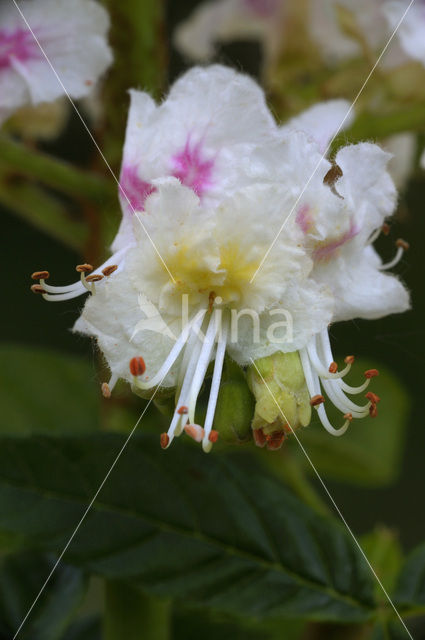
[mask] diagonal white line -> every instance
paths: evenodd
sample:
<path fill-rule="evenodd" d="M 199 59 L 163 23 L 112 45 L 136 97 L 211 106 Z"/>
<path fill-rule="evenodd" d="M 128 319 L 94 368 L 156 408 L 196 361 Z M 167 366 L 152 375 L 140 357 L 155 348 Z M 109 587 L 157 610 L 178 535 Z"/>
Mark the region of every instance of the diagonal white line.
<path fill-rule="evenodd" d="M 166 263 L 162 257 L 154 242 L 142 221 L 133 206 L 126 192 L 121 185 L 119 181 L 96 140 L 90 130 L 83 118 L 78 108 L 68 92 L 61 79 L 37 37 L 33 31 L 25 16 L 15 0 L 12 1 L 23 20 L 51 69 L 73 108 L 96 148 L 117 185 L 120 192 L 126 200 L 136 217 L 144 232 L 148 238 L 155 252 L 175 285 L 176 282 Z"/>
<path fill-rule="evenodd" d="M 116 465 L 131 439 L 154 398 L 163 380 L 161 380 L 137 421 L 122 446 L 105 476 L 87 507 L 81 518 L 67 542 L 33 602 L 14 635 L 12 640 L 16 639 L 21 630 L 44 591 L 65 554 L 91 509 L 94 503 Z"/>
<path fill-rule="evenodd" d="M 328 153 L 335 139 L 341 130 L 363 91 L 389 46 L 415 0 L 411 0 L 386 44 L 362 85 L 329 143 L 328 144 L 323 154 L 317 163 L 311 175 L 296 200 L 292 208 L 282 224 L 274 239 L 265 254 L 250 281 L 251 284 L 273 248 L 304 193 L 315 175 L 320 165 Z"/>
<path fill-rule="evenodd" d="M 396 607 L 384 586 L 370 562 L 353 532 L 322 478 L 316 468 L 306 450 L 289 421 L 267 383 L 264 379 L 256 364 L 251 357 L 251 362 L 267 389 L 272 399 L 288 425 L 297 442 L 323 488 L 346 528 L 356 545 L 383 592 L 392 608 L 403 626 L 410 639 L 414 639 L 403 620 Z"/>

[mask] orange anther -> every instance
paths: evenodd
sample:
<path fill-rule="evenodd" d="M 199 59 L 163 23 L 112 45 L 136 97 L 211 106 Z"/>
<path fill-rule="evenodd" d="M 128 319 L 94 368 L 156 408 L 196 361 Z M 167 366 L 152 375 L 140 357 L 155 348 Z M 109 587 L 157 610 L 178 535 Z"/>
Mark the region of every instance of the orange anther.
<path fill-rule="evenodd" d="M 376 369 L 370 369 L 366 371 L 365 370 L 364 376 L 369 379 L 375 377 L 376 377 L 379 375 L 379 371 Z"/>
<path fill-rule="evenodd" d="M 94 274 L 86 277 L 86 281 L 89 282 L 96 282 L 102 280 L 104 276 L 99 274 Z"/>
<path fill-rule="evenodd" d="M 378 410 L 377 409 L 376 404 L 371 404 L 371 405 L 369 409 L 369 413 L 370 417 L 375 418 L 376 418 L 378 414 Z"/>
<path fill-rule="evenodd" d="M 109 265 L 102 270 L 103 275 L 106 276 L 110 276 L 118 267 L 118 265 Z"/>
<path fill-rule="evenodd" d="M 133 357 L 130 361 L 129 365 L 130 371 L 133 376 L 142 376 L 146 369 L 145 360 L 140 356 L 137 357 Z"/>
<path fill-rule="evenodd" d="M 41 270 L 43 271 L 38 271 L 34 272 L 31 276 L 32 279 L 37 280 L 43 279 L 44 280 L 49 278 L 50 276 L 49 272 L 45 270 Z"/>
<path fill-rule="evenodd" d="M 349 355 L 344 358 L 344 362 L 347 364 L 353 364 L 355 360 L 355 356 L 351 355 Z"/>
<path fill-rule="evenodd" d="M 376 404 L 380 402 L 380 397 L 376 394 L 371 391 L 369 391 L 369 392 L 365 394 L 365 396 L 371 403 L 376 405 Z"/>
<path fill-rule="evenodd" d="M 188 407 L 186 406 L 180 406 L 177 412 L 180 415 L 186 415 L 188 412 Z"/>
<path fill-rule="evenodd" d="M 310 399 L 310 405 L 314 407 L 319 405 L 325 402 L 325 399 L 323 395 L 317 394 Z"/>
<path fill-rule="evenodd" d="M 111 396 L 111 391 L 108 384 L 105 382 L 103 382 L 101 386 L 101 390 L 103 397 L 109 399 Z"/>
<path fill-rule="evenodd" d="M 338 370 L 338 366 L 336 362 L 332 362 L 329 367 L 329 372 L 333 374 L 337 372 Z"/>
<path fill-rule="evenodd" d="M 390 232 L 390 225 L 386 223 L 384 223 L 381 228 L 383 234 L 387 236 Z"/>
<path fill-rule="evenodd" d="M 162 449 L 166 449 L 169 444 L 170 439 L 167 433 L 166 434 L 165 432 L 160 435 L 160 444 Z"/>
<path fill-rule="evenodd" d="M 93 270 L 93 266 L 87 263 L 79 265 L 76 266 L 76 271 L 80 273 L 88 273 L 92 271 Z"/>
<path fill-rule="evenodd" d="M 275 431 L 270 434 L 266 436 L 266 442 L 268 450 L 276 450 L 280 449 L 285 439 L 285 435 L 284 431 Z"/>
<path fill-rule="evenodd" d="M 395 242 L 397 248 L 401 248 L 406 251 L 410 248 L 410 247 L 409 243 L 404 240 L 400 238 L 396 240 L 396 244 Z"/>
<path fill-rule="evenodd" d="M 211 430 L 210 434 L 209 432 L 208 440 L 212 443 L 213 443 L 217 442 L 219 435 L 218 431 L 216 430 Z"/>
<path fill-rule="evenodd" d="M 345 420 L 347 420 L 351 422 L 353 418 L 352 414 L 350 413 L 345 413 L 347 414 L 343 414 L 345 415 L 343 416 Z"/>
<path fill-rule="evenodd" d="M 41 285 L 35 284 L 31 286 L 31 290 L 33 293 L 40 294 L 46 294 L 46 292 Z"/>

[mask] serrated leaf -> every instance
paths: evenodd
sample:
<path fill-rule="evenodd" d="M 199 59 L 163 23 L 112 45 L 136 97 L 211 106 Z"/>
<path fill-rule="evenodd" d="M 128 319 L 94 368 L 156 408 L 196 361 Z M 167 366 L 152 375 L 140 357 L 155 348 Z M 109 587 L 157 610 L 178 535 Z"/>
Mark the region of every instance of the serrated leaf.
<path fill-rule="evenodd" d="M 3 557 L 0 562 L 0 635 L 6 637 L 12 637 L 17 631 L 38 594 L 54 563 L 54 558 L 39 554 L 26 553 Z M 25 623 L 19 633 L 19 637 L 23 640 L 61 640 L 64 633 L 71 619 L 82 600 L 86 587 L 86 581 L 81 571 L 77 568 L 60 565 L 41 596 L 33 613 Z"/>
<path fill-rule="evenodd" d="M 94 367 L 87 364 L 83 359 L 52 351 L 20 346 L 0 345 L 0 402 L 2 409 L 0 416 L 0 433 L 6 433 L 24 435 L 35 432 L 57 432 L 80 433 L 97 429 L 99 422 L 99 404 L 100 394 L 94 379 Z"/>
<path fill-rule="evenodd" d="M 159 448 L 157 438 L 140 436 L 134 438 L 117 465 L 67 552 L 67 559 L 107 578 L 135 581 L 151 593 L 232 613 L 254 616 L 290 616 L 304 619 L 362 621 L 370 618 L 374 606 L 372 577 L 351 539 L 340 524 L 329 518 L 322 518 L 291 495 L 279 481 L 244 456 L 208 456 L 179 442 L 166 453 Z M 122 435 L 94 434 L 76 438 L 33 437 L 28 439 L 3 439 L 0 443 L 0 531 L 15 532 L 31 544 L 58 551 L 65 545 L 124 442 Z"/>
<path fill-rule="evenodd" d="M 310 426 L 297 433 L 321 475 L 333 479 L 363 486 L 378 487 L 385 486 L 395 481 L 399 472 L 403 452 L 405 428 L 407 424 L 410 404 L 408 395 L 400 380 L 391 372 L 383 366 L 379 366 L 380 376 L 374 379 L 370 388 L 382 398 L 378 406 L 378 417 L 373 419 L 368 417 L 360 420 L 354 420 L 343 437 L 336 438 L 329 435 L 316 418 Z M 311 467 L 297 443 L 288 441 L 295 455 L 305 466 L 307 471 L 311 471 Z M 326 406 L 331 420 L 337 427 L 342 423 L 342 414 L 333 410 L 329 401 Z M 354 368 L 360 372 L 370 368 L 370 363 L 358 359 Z M 363 395 L 353 397 L 354 401 L 363 404 L 367 402 Z M 350 384 L 361 384 L 360 380 L 354 378 Z"/>
<path fill-rule="evenodd" d="M 425 608 L 425 544 L 422 544 L 414 550 L 407 558 L 403 566 L 398 579 L 394 598 L 399 607 L 403 608 L 414 609 Z"/>

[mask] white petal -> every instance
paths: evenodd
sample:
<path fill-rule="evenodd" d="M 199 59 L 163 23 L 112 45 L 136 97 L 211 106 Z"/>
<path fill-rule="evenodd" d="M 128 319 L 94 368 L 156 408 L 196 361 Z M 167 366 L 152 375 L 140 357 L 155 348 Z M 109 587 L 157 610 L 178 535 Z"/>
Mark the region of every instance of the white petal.
<path fill-rule="evenodd" d="M 354 118 L 354 110 L 350 110 L 350 102 L 341 99 L 320 103 L 306 110 L 299 115 L 290 120 L 282 129 L 282 131 L 294 130 L 303 131 L 307 133 L 317 141 L 320 152 L 325 152 L 330 141 L 340 131 L 350 126 Z"/>
<path fill-rule="evenodd" d="M 350 320 L 355 318 L 376 319 L 394 313 L 405 312 L 410 307 L 408 291 L 396 276 L 379 271 L 378 267 L 381 263 L 380 259 L 372 247 L 368 247 L 362 251 L 352 251 L 349 256 L 342 256 L 326 264 L 320 264 L 315 268 L 313 275 L 317 280 L 326 284 L 332 289 L 335 299 L 335 310 L 334 321 Z"/>
<path fill-rule="evenodd" d="M 359 232 L 358 237 L 364 242 L 373 230 L 381 226 L 385 218 L 393 213 L 396 202 L 396 191 L 392 180 L 387 170 L 387 165 L 391 156 L 376 145 L 368 143 L 362 143 L 347 146 L 340 150 L 336 157 L 336 162 L 344 174 L 337 182 L 338 193 L 343 197 L 352 213 L 354 222 Z"/>
<path fill-rule="evenodd" d="M 414 165 L 416 146 L 416 140 L 414 134 L 410 133 L 402 133 L 389 137 L 383 141 L 383 148 L 393 156 L 389 161 L 388 168 L 389 172 L 398 190 L 404 188 L 408 179 L 413 171 Z"/>
<path fill-rule="evenodd" d="M 402 48 L 408 56 L 425 64 L 425 40 L 424 36 L 425 30 L 425 17 L 424 8 L 422 2 L 414 2 L 403 19 L 397 31 L 397 37 Z M 392 0 L 383 4 L 383 12 L 387 20 L 391 30 L 395 29 L 409 5 L 408 0 Z"/>
<path fill-rule="evenodd" d="M 66 90 L 73 98 L 79 98 L 90 93 L 93 85 L 112 61 L 112 53 L 106 41 L 106 35 L 109 25 L 108 15 L 100 5 L 92 0 L 23 0 L 19 5 L 21 10 L 60 79 Z M 0 94 L 1 105 L 10 108 L 15 108 L 26 102 L 36 103 L 53 100 L 63 94 L 64 90 L 38 46 L 34 41 L 34 47 L 37 57 L 26 61 L 14 60 L 12 69 L 7 69 L 0 72 Z M 0 23 L 2 28 L 12 29 L 28 29 L 12 2 L 2 6 L 0 13 Z"/>

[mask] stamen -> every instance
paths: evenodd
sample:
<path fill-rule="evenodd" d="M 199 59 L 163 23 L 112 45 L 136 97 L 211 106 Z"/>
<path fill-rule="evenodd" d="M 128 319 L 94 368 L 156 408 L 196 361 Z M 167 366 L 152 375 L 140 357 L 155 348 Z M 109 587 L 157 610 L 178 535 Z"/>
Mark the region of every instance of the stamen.
<path fill-rule="evenodd" d="M 41 294 L 43 295 L 47 293 L 43 286 L 38 284 L 35 284 L 31 286 L 31 291 L 36 294 Z"/>
<path fill-rule="evenodd" d="M 31 276 L 32 279 L 37 280 L 45 280 L 49 278 L 50 277 L 50 273 L 48 271 L 44 270 L 45 271 L 38 271 L 34 272 Z"/>
<path fill-rule="evenodd" d="M 212 443 L 216 443 L 219 437 L 219 432 L 216 430 L 211 430 L 211 431 L 208 436 L 208 440 Z"/>
<path fill-rule="evenodd" d="M 118 267 L 118 265 L 110 265 L 101 270 L 103 274 L 103 275 L 107 277 L 109 276 L 114 272 L 115 272 Z"/>
<path fill-rule="evenodd" d="M 185 433 L 191 437 L 194 441 L 199 443 L 203 440 L 204 436 L 204 430 L 200 425 L 194 424 L 186 424 L 184 428 Z"/>
<path fill-rule="evenodd" d="M 350 423 L 353 419 L 353 417 L 351 413 L 347 413 L 343 415 L 344 419 L 349 421 Z"/>
<path fill-rule="evenodd" d="M 351 365 L 353 364 L 355 360 L 355 356 L 351 355 L 344 357 L 344 362 Z"/>
<path fill-rule="evenodd" d="M 370 391 L 364 396 L 373 404 L 378 404 L 380 401 L 380 397 L 376 394 Z"/>
<path fill-rule="evenodd" d="M 93 266 L 87 263 L 83 263 L 85 264 L 77 265 L 76 267 L 76 271 L 80 273 L 91 273 L 89 272 L 93 271 Z"/>
<path fill-rule="evenodd" d="M 227 339 L 229 327 L 229 314 L 224 314 L 222 321 L 222 329 L 219 334 L 215 358 L 214 367 L 206 415 L 204 423 L 205 435 L 202 445 L 204 451 L 207 452 L 211 450 L 212 444 L 215 440 L 211 438 L 213 432 L 212 427 L 219 393 L 225 354 L 227 343 Z"/>
<path fill-rule="evenodd" d="M 369 409 L 369 413 L 370 417 L 375 418 L 377 417 L 378 413 L 377 407 L 375 404 L 371 404 Z"/>
<path fill-rule="evenodd" d="M 160 444 L 162 449 L 166 449 L 169 445 L 170 439 L 167 433 L 162 433 L 160 436 Z"/>
<path fill-rule="evenodd" d="M 391 228 L 389 224 L 388 223 L 384 223 L 381 228 L 382 232 L 385 236 L 388 236 L 390 232 Z"/>
<path fill-rule="evenodd" d="M 285 439 L 285 432 L 277 430 L 270 434 L 265 436 L 268 451 L 269 450 L 279 450 L 283 444 Z"/>
<path fill-rule="evenodd" d="M 336 362 L 332 362 L 329 367 L 329 372 L 332 373 L 336 373 L 338 370 L 338 366 Z"/>
<path fill-rule="evenodd" d="M 364 374 L 367 379 L 370 379 L 374 377 L 379 376 L 379 371 L 376 369 L 370 369 L 366 371 L 365 370 Z"/>
<path fill-rule="evenodd" d="M 391 261 L 380 266 L 380 270 L 387 270 L 393 268 L 401 259 L 405 251 L 409 250 L 409 244 L 401 238 L 396 240 L 396 244 L 397 250 L 395 257 Z"/>
<path fill-rule="evenodd" d="M 325 402 L 325 399 L 323 395 L 317 394 L 318 395 L 314 395 L 310 400 L 310 405 L 313 407 L 315 407 Z"/>
<path fill-rule="evenodd" d="M 102 280 L 104 276 L 99 274 L 92 274 L 94 275 L 90 275 L 85 278 L 86 282 L 96 282 Z"/>
<path fill-rule="evenodd" d="M 139 376 L 143 375 L 146 370 L 146 367 L 144 359 L 140 356 L 136 357 L 134 357 L 130 360 L 129 367 L 131 374 L 136 377 Z"/>
<path fill-rule="evenodd" d="M 215 316 L 210 319 L 205 337 L 194 374 L 190 390 L 188 407 L 189 409 L 189 419 L 193 424 L 197 399 L 205 377 L 214 347 L 216 337 L 218 329 L 218 321 Z"/>
<path fill-rule="evenodd" d="M 186 406 L 181 406 L 177 411 L 178 414 L 180 415 L 184 415 L 188 414 L 188 407 Z"/>
<path fill-rule="evenodd" d="M 211 291 L 209 295 L 209 300 L 208 311 L 211 315 L 213 308 L 214 302 L 216 297 L 216 293 L 213 291 Z"/>

